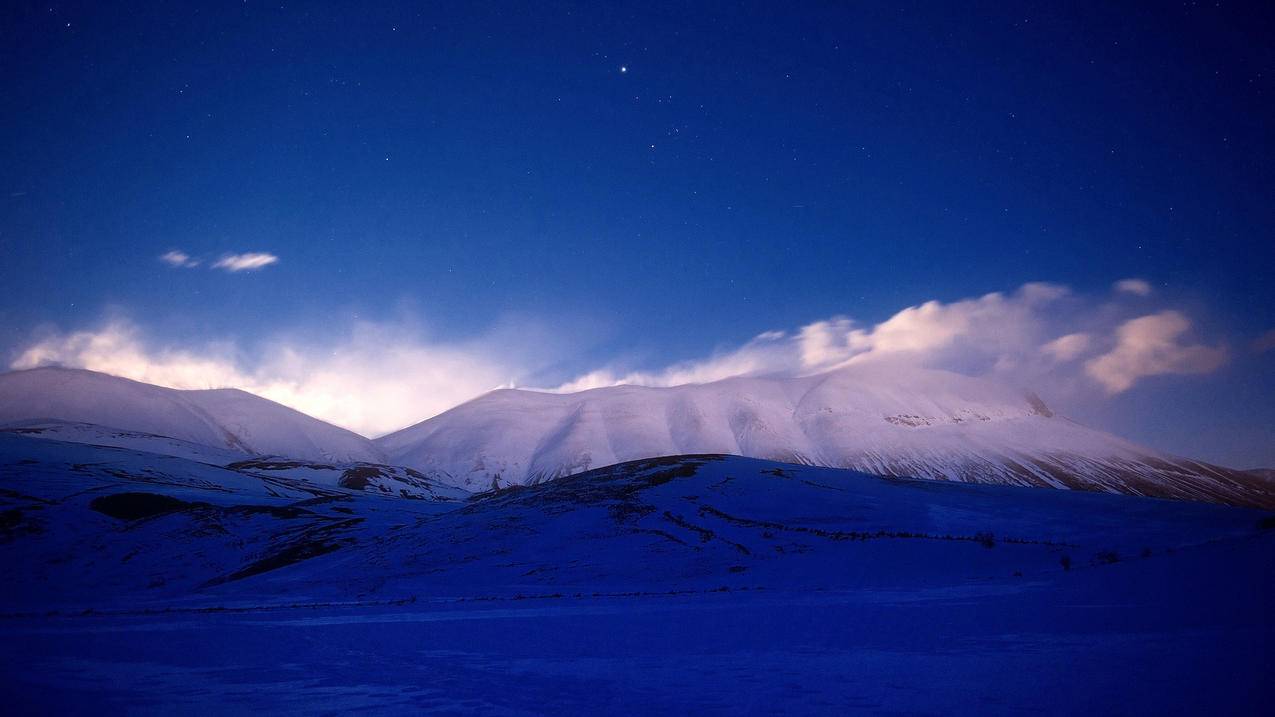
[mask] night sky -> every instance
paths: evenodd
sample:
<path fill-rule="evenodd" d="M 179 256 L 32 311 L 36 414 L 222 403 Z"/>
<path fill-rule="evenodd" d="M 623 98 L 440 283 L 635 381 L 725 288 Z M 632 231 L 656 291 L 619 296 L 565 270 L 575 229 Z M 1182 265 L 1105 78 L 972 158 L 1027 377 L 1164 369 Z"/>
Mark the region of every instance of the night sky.
<path fill-rule="evenodd" d="M 930 300 L 949 304 L 1042 281 L 1069 287 L 1073 301 L 1038 312 L 1056 335 L 1082 329 L 1109 343 L 1123 320 L 1174 310 L 1191 323 L 1177 340 L 1225 353 L 1225 360 L 1147 375 L 1125 391 L 1058 389 L 1056 399 L 1073 417 L 1160 448 L 1246 468 L 1275 461 L 1275 170 L 1271 162 L 1275 107 L 1275 22 L 1263 4 L 1004 4 L 894 3 L 847 10 L 834 4 L 458 3 L 422 9 L 415 4 L 209 3 L 205 6 L 18 3 L 0 9 L 0 357 L 15 367 L 31 344 L 125 323 L 148 361 L 210 352 L 252 376 L 286 343 L 296 362 L 270 361 L 270 378 L 282 380 L 353 340 L 388 340 L 488 357 L 515 382 L 551 387 L 598 369 L 650 371 L 731 351 L 759 334 L 847 315 L 866 328 Z M 1143 279 L 1148 292 L 1112 292 L 1114 281 Z"/>

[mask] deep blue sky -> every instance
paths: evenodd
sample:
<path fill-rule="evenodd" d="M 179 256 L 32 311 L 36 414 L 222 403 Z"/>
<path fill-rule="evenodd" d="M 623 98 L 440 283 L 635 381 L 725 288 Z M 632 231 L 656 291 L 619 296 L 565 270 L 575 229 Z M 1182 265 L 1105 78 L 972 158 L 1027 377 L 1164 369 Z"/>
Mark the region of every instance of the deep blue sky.
<path fill-rule="evenodd" d="M 871 323 L 929 298 L 949 301 L 1044 279 L 1095 292 L 1126 276 L 1144 277 L 1211 322 L 1215 341 L 1243 342 L 1275 326 L 1275 182 L 1271 129 L 1275 124 L 1275 25 L 1260 5 L 1112 4 L 875 4 L 859 9 L 790 3 L 653 5 L 608 3 L 380 4 L 372 10 L 343 3 L 210 3 L 204 8 L 7 3 L 0 14 L 0 349 L 19 349 L 40 323 L 73 330 L 97 322 L 106 306 L 123 307 L 157 335 L 228 337 L 248 342 L 284 327 L 317 327 L 333 315 L 384 316 L 405 304 L 418 308 L 441 336 L 464 337 L 510 314 L 584 317 L 606 327 L 590 352 L 639 351 L 678 361 L 773 330 L 843 313 Z M 1092 408 L 1091 419 L 1165 448 L 1182 439 L 1214 459 L 1265 460 L 1275 414 L 1270 353 L 1235 361 L 1222 373 Z M 154 258 L 173 247 L 205 258 L 236 251 L 269 251 L 281 262 L 255 274 L 172 270 Z M 1164 407 L 1199 404 L 1199 425 L 1248 427 L 1241 437 L 1199 439 L 1199 426 L 1165 427 Z"/>

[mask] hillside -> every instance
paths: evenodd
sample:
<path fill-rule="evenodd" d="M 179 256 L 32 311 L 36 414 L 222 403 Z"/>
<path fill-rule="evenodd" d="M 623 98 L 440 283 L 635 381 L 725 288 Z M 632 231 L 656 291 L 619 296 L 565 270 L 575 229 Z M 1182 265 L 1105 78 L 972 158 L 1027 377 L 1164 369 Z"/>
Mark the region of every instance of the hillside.
<path fill-rule="evenodd" d="M 0 595 L 0 681 L 12 712 L 133 713 L 139 704 L 164 713 L 363 711 L 468 714 L 589 714 L 645 712 L 710 714 L 951 713 L 1066 715 L 1119 703 L 1131 713 L 1250 713 L 1273 697 L 1269 678 L 1274 532 L 1270 513 L 1226 506 L 1089 493 L 884 478 L 846 471 L 723 456 L 688 456 L 624 464 L 468 499 L 409 500 L 257 470 L 261 465 L 227 469 L 171 456 L 0 434 L 0 561 L 7 583 Z"/>
<path fill-rule="evenodd" d="M 0 374 L 0 427 L 40 426 L 50 421 L 91 424 L 119 432 L 136 432 L 170 438 L 245 455 L 276 455 L 309 460 L 384 462 L 381 451 L 367 439 L 284 406 L 237 389 L 179 390 L 161 387 L 90 371 L 49 367 Z"/>
<path fill-rule="evenodd" d="M 624 461 L 689 453 L 718 453 L 856 470 L 874 474 L 984 483 L 1078 489 L 1263 506 L 1275 506 L 1275 491 L 1249 474 L 1166 455 L 1055 415 L 1039 398 L 995 383 L 941 371 L 847 369 L 805 378 L 733 378 L 713 383 L 662 388 L 621 386 L 564 394 L 514 390 L 497 390 L 438 416 L 378 440 L 390 462 L 410 466 L 442 481 L 474 490 L 503 485 L 532 484 Z"/>

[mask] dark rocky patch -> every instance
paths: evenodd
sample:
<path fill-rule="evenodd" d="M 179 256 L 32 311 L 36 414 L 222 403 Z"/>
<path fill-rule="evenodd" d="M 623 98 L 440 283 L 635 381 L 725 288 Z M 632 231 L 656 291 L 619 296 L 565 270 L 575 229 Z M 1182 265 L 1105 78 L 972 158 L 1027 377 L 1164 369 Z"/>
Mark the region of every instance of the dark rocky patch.
<path fill-rule="evenodd" d="M 141 492 L 126 492 L 97 497 L 90 502 L 90 508 L 113 518 L 132 521 L 204 506 L 207 504 L 183 501 L 170 496 Z"/>
<path fill-rule="evenodd" d="M 342 487 L 354 490 L 365 490 L 374 479 L 386 477 L 383 471 L 375 466 L 355 466 L 344 471 L 337 484 Z"/>
<path fill-rule="evenodd" d="M 336 470 L 335 466 L 297 461 L 269 459 L 250 459 L 229 464 L 225 467 L 234 470 L 249 470 L 253 469 L 266 470 L 285 470 L 299 468 L 308 468 L 324 470 Z"/>

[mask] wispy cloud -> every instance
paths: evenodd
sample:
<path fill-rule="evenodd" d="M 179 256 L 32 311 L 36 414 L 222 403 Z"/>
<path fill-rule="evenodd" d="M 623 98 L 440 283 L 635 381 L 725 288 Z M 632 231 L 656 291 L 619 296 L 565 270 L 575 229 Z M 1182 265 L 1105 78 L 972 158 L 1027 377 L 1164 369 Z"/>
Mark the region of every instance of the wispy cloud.
<path fill-rule="evenodd" d="M 279 256 L 264 252 L 250 252 L 239 254 L 228 254 L 221 257 L 213 264 L 213 268 L 221 269 L 231 272 L 254 271 L 279 262 Z"/>
<path fill-rule="evenodd" d="M 178 389 L 239 388 L 372 437 L 436 414 L 497 387 L 523 378 L 522 370 L 504 361 L 501 357 L 533 353 L 515 338 L 499 331 L 473 341 L 458 343 L 435 341 L 409 325 L 356 322 L 330 339 L 313 341 L 284 337 L 267 341 L 250 352 L 231 341 L 172 347 L 149 339 L 138 325 L 117 316 L 90 330 L 50 334 L 26 347 L 10 365 L 17 370 L 47 365 L 79 367 Z"/>
<path fill-rule="evenodd" d="M 229 272 L 254 271 L 279 262 L 279 257 L 273 254 L 265 252 L 248 252 L 237 254 L 225 254 L 211 264 L 210 268 L 219 269 Z M 174 268 L 193 268 L 203 265 L 203 260 L 193 256 L 180 249 L 173 249 L 159 256 L 160 261 Z"/>
<path fill-rule="evenodd" d="M 1152 287 L 1149 282 L 1142 279 L 1134 278 L 1129 278 L 1115 282 L 1114 287 L 1115 291 L 1143 297 L 1150 296 L 1153 291 Z"/>
<path fill-rule="evenodd" d="M 185 252 L 175 249 L 162 254 L 158 259 L 171 267 L 178 268 L 192 268 L 200 265 L 200 261 L 193 258 Z"/>
<path fill-rule="evenodd" d="M 1085 333 L 1074 333 L 1065 335 L 1048 342 L 1041 347 L 1042 352 L 1059 362 L 1066 362 L 1074 360 L 1085 353 L 1092 344 L 1092 337 Z"/>

